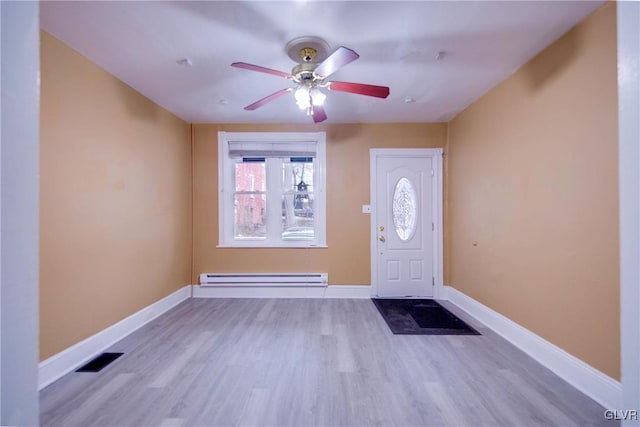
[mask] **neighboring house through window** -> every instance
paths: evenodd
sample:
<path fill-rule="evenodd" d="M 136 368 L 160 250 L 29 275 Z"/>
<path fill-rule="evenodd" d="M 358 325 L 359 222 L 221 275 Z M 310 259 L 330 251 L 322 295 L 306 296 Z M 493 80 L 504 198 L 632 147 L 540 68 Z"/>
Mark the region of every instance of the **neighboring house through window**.
<path fill-rule="evenodd" d="M 219 156 L 219 247 L 326 247 L 325 132 L 305 133 L 240 133 L 218 132 Z"/>

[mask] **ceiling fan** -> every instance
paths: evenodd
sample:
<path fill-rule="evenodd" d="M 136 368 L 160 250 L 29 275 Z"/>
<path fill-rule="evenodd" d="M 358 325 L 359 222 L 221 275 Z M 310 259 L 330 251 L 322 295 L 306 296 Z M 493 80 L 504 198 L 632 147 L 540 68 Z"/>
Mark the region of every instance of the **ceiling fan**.
<path fill-rule="evenodd" d="M 230 66 L 275 75 L 295 82 L 297 86 L 283 89 L 269 95 L 245 107 L 245 110 L 252 111 L 288 93 L 293 91 L 299 109 L 305 110 L 307 115 L 312 116 L 314 122 L 318 123 L 328 119 L 323 106 L 326 96 L 323 90 L 339 91 L 381 98 L 387 98 L 390 92 L 389 87 L 366 84 L 337 81 L 325 81 L 328 77 L 343 67 L 359 58 L 356 52 L 343 46 L 339 47 L 329 55 L 328 52 L 329 48 L 327 42 L 317 37 L 305 36 L 294 39 L 287 44 L 286 50 L 290 58 L 299 63 L 289 73 L 243 62 L 234 62 Z"/>

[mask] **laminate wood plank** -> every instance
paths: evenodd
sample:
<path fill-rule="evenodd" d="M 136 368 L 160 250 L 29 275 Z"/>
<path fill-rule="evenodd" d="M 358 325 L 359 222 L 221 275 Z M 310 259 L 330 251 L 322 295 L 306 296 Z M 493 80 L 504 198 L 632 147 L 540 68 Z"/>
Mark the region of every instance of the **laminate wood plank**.
<path fill-rule="evenodd" d="M 59 425 L 72 426 L 88 425 L 104 414 L 105 410 L 113 401 L 117 399 L 119 393 L 123 392 L 126 386 L 131 383 L 135 376 L 134 374 L 126 373 L 121 373 L 116 375 L 107 381 L 103 385 L 90 394 L 85 394 L 83 399 L 79 404 L 77 410 L 59 414 L 58 421 Z"/>
<path fill-rule="evenodd" d="M 320 309 L 321 322 L 320 323 L 320 335 L 332 335 L 333 331 L 333 324 L 331 316 L 330 308 L 330 304 L 327 303 L 319 305 Z"/>
<path fill-rule="evenodd" d="M 603 418 L 604 409 L 474 319 L 445 302 L 445 306 L 481 332 L 482 336 L 413 336 L 393 335 L 370 300 L 294 299 L 192 299 L 184 302 L 114 345 L 109 351 L 125 352 L 122 357 L 98 373 L 71 373 L 41 391 L 41 425 L 54 427 L 137 426 L 193 427 L 198 426 L 455 426 L 616 426 Z"/>
<path fill-rule="evenodd" d="M 171 363 L 164 369 L 158 375 L 148 386 L 152 388 L 161 388 L 165 387 L 184 371 L 186 365 L 193 362 L 193 356 L 205 343 L 211 340 L 212 335 L 208 330 L 198 335 L 193 341 L 186 344 L 186 346 L 179 351 L 176 357 L 172 357 Z"/>
<path fill-rule="evenodd" d="M 439 412 L 442 416 L 444 424 L 455 426 L 459 425 L 463 425 L 468 422 L 461 409 L 460 405 L 456 400 L 455 396 L 451 395 L 445 386 L 438 382 L 426 382 L 425 385 L 426 392 L 429 399 L 434 402 Z"/>
<path fill-rule="evenodd" d="M 159 425 L 159 427 L 181 427 L 185 424 L 183 419 L 175 418 L 164 418 Z"/>
<path fill-rule="evenodd" d="M 271 391 L 267 389 L 254 388 L 251 393 L 244 409 L 239 419 L 238 424 L 239 425 L 248 427 L 264 425 L 265 422 L 264 415 L 267 411 L 270 403 L 270 399 Z"/>

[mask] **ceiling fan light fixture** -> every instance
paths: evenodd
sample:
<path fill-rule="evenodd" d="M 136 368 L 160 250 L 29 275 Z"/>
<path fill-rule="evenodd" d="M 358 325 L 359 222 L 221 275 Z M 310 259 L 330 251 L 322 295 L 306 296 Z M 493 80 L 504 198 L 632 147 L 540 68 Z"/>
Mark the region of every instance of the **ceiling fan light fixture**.
<path fill-rule="evenodd" d="M 295 96 L 297 106 L 302 110 L 307 110 L 311 106 L 312 100 L 308 88 L 304 86 L 300 86 L 294 93 L 294 98 Z"/>
<path fill-rule="evenodd" d="M 326 94 L 324 94 L 321 90 L 317 88 L 313 88 L 310 92 L 311 99 L 314 106 L 323 106 L 326 99 Z"/>

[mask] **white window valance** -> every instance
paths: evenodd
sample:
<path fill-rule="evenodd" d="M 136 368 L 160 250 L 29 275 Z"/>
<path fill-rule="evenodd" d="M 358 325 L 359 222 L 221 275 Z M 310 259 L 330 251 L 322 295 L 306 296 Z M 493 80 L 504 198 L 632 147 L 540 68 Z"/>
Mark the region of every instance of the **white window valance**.
<path fill-rule="evenodd" d="M 259 141 L 232 141 L 228 141 L 229 151 L 230 158 L 251 157 L 315 157 L 317 148 L 317 141 L 300 141 L 296 142 L 284 141 L 275 141 L 271 142 Z"/>

